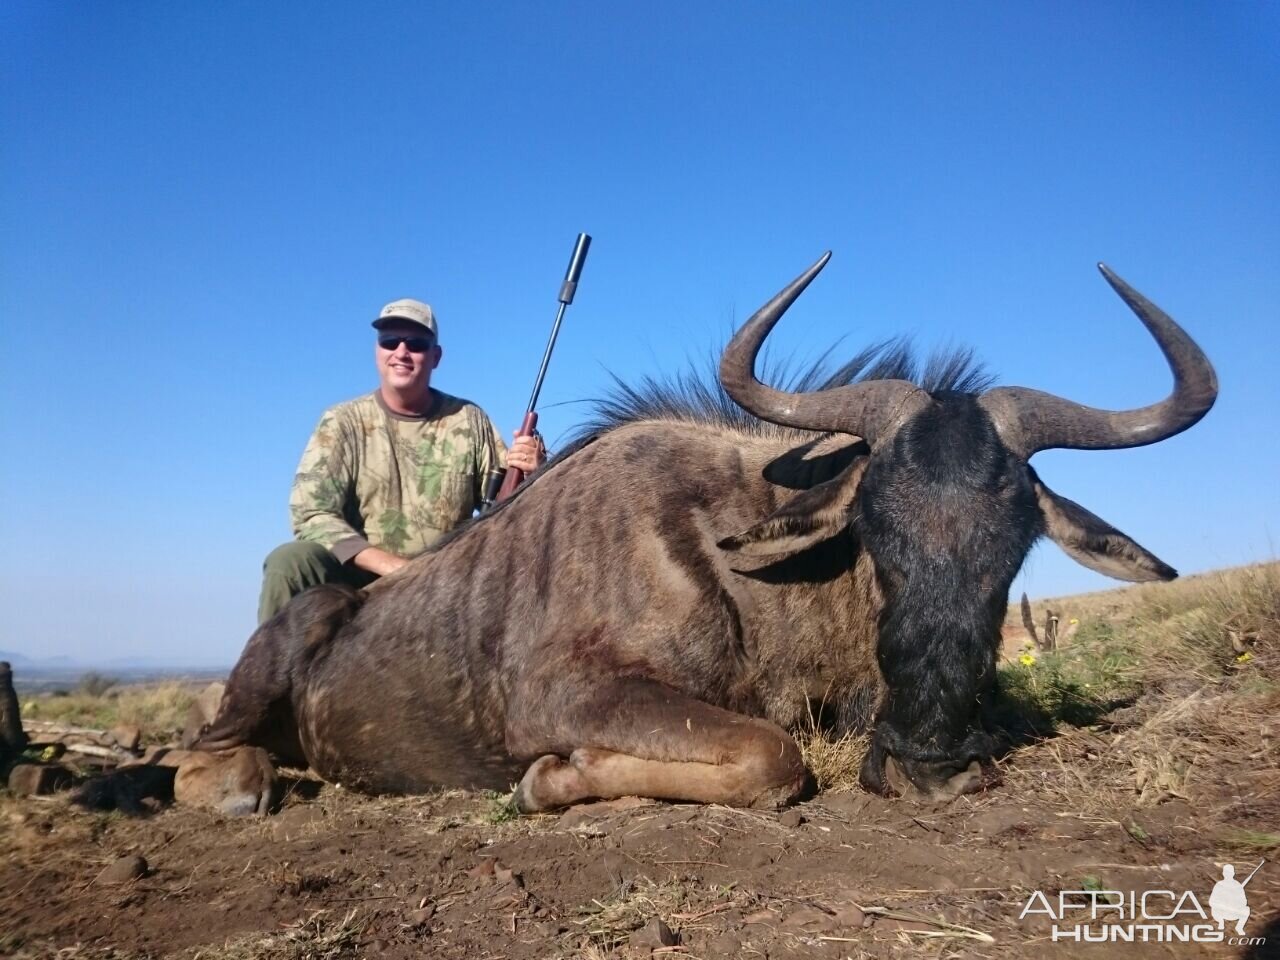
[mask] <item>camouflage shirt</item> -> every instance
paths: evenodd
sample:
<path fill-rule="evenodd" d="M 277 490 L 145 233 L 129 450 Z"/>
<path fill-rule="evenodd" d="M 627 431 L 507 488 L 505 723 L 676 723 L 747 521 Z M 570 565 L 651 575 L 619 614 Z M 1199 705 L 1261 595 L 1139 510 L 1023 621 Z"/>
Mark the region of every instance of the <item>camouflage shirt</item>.
<path fill-rule="evenodd" d="M 343 564 L 370 545 L 403 557 L 415 556 L 472 515 L 480 501 L 488 472 L 504 468 L 506 451 L 500 435 L 485 413 L 476 405 L 433 389 L 434 405 L 427 416 L 400 415 L 389 410 L 378 391 L 327 409 L 305 448 L 290 495 L 291 524 L 298 539 L 322 544 Z"/>

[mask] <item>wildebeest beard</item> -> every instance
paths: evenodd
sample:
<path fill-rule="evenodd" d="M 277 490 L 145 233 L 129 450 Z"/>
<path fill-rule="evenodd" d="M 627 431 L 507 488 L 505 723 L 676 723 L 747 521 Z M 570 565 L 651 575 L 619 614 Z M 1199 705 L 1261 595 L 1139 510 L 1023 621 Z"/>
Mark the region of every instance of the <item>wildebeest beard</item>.
<path fill-rule="evenodd" d="M 917 787 L 938 787 L 993 752 L 993 741 L 983 728 L 983 712 L 995 694 L 996 654 L 1011 581 L 1043 526 L 1025 469 L 1006 450 L 987 415 L 968 393 L 941 393 L 872 458 L 859 493 L 855 527 L 874 564 L 884 601 L 878 624 L 878 662 L 888 690 L 863 770 L 864 786 L 885 793 L 884 766 L 887 755 L 894 757 Z"/>

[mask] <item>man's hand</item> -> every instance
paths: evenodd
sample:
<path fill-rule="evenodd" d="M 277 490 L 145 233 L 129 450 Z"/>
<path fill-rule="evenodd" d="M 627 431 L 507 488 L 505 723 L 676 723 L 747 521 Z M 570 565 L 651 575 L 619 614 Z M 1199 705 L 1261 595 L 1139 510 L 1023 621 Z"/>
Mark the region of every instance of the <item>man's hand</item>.
<path fill-rule="evenodd" d="M 356 554 L 350 561 L 357 567 L 381 577 L 390 574 L 404 566 L 408 561 L 401 557 L 375 547 L 369 547 Z"/>
<path fill-rule="evenodd" d="M 540 435 L 535 433 L 529 436 L 516 436 L 508 452 L 507 459 L 507 466 L 518 469 L 527 475 L 533 472 L 546 462 L 546 450 Z"/>

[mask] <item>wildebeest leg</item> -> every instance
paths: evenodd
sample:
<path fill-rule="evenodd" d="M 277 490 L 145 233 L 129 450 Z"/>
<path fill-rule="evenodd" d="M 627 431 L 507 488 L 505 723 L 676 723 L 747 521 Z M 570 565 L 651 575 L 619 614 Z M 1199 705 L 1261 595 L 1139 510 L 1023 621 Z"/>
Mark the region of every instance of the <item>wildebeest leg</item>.
<path fill-rule="evenodd" d="M 230 816 L 266 815 L 279 799 L 279 787 L 274 768 L 265 750 L 255 747 L 241 747 L 222 753 L 193 751 L 178 763 L 174 784 L 174 798 L 179 803 L 215 809 Z"/>
<path fill-rule="evenodd" d="M 509 730 L 521 730 L 519 735 L 508 734 L 508 744 L 518 757 L 547 753 L 531 765 L 516 790 L 515 803 L 524 813 L 544 810 L 591 798 L 612 798 L 629 795 L 749 807 L 777 807 L 797 797 L 808 784 L 808 775 L 796 743 L 783 729 L 769 722 L 728 711 L 694 699 L 660 683 L 646 680 L 624 680 L 598 686 L 578 701 L 561 686 L 553 698 L 547 698 L 535 719 L 519 709 L 509 717 Z"/>
<path fill-rule="evenodd" d="M 310 589 L 294 598 L 280 614 L 263 624 L 252 635 L 230 675 L 214 721 L 193 741 L 192 749 L 218 751 L 246 744 L 261 746 L 290 763 L 307 765 L 299 740 L 292 704 L 296 686 L 305 683 L 307 668 L 314 657 L 356 613 L 365 600 L 358 590 L 341 585 L 327 585 Z"/>
<path fill-rule="evenodd" d="M 293 710 L 294 687 L 305 682 L 310 662 L 355 614 L 365 598 L 357 590 L 339 585 L 325 585 L 296 596 L 282 612 L 254 632 L 231 674 L 215 719 L 192 743 L 192 753 L 180 763 L 175 783 L 175 798 L 180 802 L 194 802 L 235 815 L 266 813 L 273 801 L 277 781 L 267 751 L 291 764 L 307 766 Z"/>

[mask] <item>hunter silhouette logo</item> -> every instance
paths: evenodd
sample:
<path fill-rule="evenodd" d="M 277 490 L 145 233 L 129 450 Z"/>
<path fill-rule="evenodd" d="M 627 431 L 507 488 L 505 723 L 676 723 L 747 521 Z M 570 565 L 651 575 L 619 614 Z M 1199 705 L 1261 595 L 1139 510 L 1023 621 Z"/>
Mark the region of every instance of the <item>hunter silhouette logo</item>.
<path fill-rule="evenodd" d="M 1234 879 L 1234 866 L 1228 863 L 1223 866 L 1222 879 L 1215 884 L 1209 899 L 1211 915 L 1221 928 L 1230 921 L 1236 921 L 1236 934 L 1245 935 L 1244 926 L 1250 914 L 1244 889 L 1266 860 L 1260 862 L 1242 883 Z"/>
<path fill-rule="evenodd" d="M 1192 890 L 1179 892 L 1166 889 L 1139 891 L 1101 890 L 1062 890 L 1054 902 L 1039 891 L 1032 893 L 1020 915 L 1020 919 L 1041 914 L 1052 921 L 1051 936 L 1052 941 L 1071 940 L 1082 943 L 1129 942 L 1262 944 L 1265 938 L 1246 936 L 1245 926 L 1250 914 L 1245 888 L 1264 864 L 1265 860 L 1256 865 L 1243 882 L 1235 880 L 1235 866 L 1229 863 L 1222 866 L 1221 879 L 1214 884 L 1205 907 Z M 1234 925 L 1234 931 L 1226 929 L 1230 923 Z"/>

